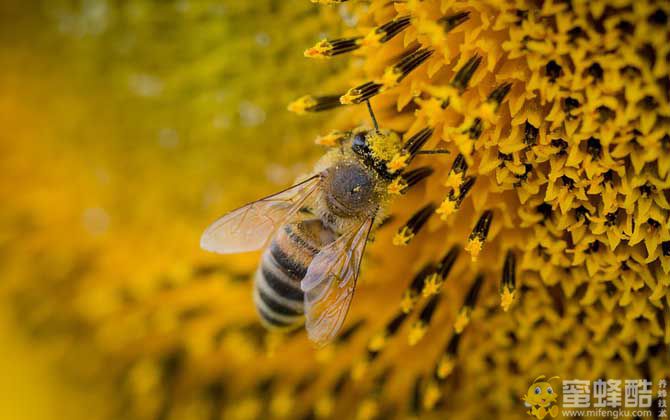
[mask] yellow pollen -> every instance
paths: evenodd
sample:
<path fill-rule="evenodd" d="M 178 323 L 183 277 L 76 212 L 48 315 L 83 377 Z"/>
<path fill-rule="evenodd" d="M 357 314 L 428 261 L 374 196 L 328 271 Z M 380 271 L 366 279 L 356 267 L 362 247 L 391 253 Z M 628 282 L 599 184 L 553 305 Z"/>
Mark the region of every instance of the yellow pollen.
<path fill-rule="evenodd" d="M 402 72 L 397 70 L 395 67 L 391 66 L 386 68 L 380 82 L 386 87 L 389 88 L 396 86 L 399 82 L 398 79 L 402 76 Z"/>
<path fill-rule="evenodd" d="M 368 145 L 373 156 L 376 159 L 384 161 L 390 161 L 393 157 L 397 155 L 401 147 L 401 139 L 396 133 L 382 132 L 373 132 L 367 135 L 367 139 Z"/>
<path fill-rule="evenodd" d="M 324 39 L 316 44 L 312 47 L 305 50 L 304 52 L 304 56 L 310 58 L 315 58 L 326 59 L 331 58 L 327 55 L 332 49 L 332 44 L 328 40 Z"/>
<path fill-rule="evenodd" d="M 470 253 L 472 262 L 473 261 L 474 263 L 477 259 L 483 247 L 483 241 L 476 237 L 472 239 L 469 239 L 465 247 L 465 251 Z"/>
<path fill-rule="evenodd" d="M 465 307 L 460 310 L 456 320 L 454 324 L 454 328 L 455 332 L 459 334 L 463 332 L 463 331 L 470 321 L 471 309 L 467 307 Z"/>
<path fill-rule="evenodd" d="M 346 105 L 354 104 L 356 100 L 362 96 L 360 93 L 355 93 L 355 88 L 350 88 L 345 94 L 340 97 L 340 103 Z"/>
<path fill-rule="evenodd" d="M 425 279 L 423 288 L 422 293 L 423 297 L 428 297 L 436 294 L 440 292 L 443 282 L 442 278 L 436 273 L 433 273 Z"/>
<path fill-rule="evenodd" d="M 444 379 L 448 377 L 454 369 L 456 361 L 452 356 L 446 354 L 441 357 L 437 367 L 436 375 L 441 379 Z"/>
<path fill-rule="evenodd" d="M 394 173 L 405 168 L 407 166 L 407 162 L 410 156 L 409 154 L 405 153 L 397 153 L 391 160 L 391 161 L 387 163 L 387 168 L 390 173 Z"/>
<path fill-rule="evenodd" d="M 395 234 L 392 240 L 393 245 L 398 246 L 404 246 L 408 244 L 415 234 L 405 225 L 400 231 Z"/>
<path fill-rule="evenodd" d="M 370 341 L 367 347 L 369 351 L 379 351 L 385 346 L 386 342 L 386 335 L 383 331 L 379 333 L 375 334 L 371 340 Z"/>
<path fill-rule="evenodd" d="M 483 103 L 480 107 L 479 112 L 479 116 L 484 120 L 488 122 L 495 122 L 497 119 L 497 114 L 496 114 L 498 107 L 497 103 L 491 101 Z"/>
<path fill-rule="evenodd" d="M 450 215 L 456 212 L 456 202 L 451 200 L 447 197 L 440 205 L 436 211 L 436 213 L 440 215 L 440 220 L 446 221 Z"/>
<path fill-rule="evenodd" d="M 288 110 L 295 113 L 299 115 L 305 114 L 308 108 L 315 106 L 317 103 L 315 99 L 310 95 L 306 95 L 299 98 L 292 102 L 288 106 Z"/>
<path fill-rule="evenodd" d="M 464 174 L 463 172 L 459 173 L 450 172 L 447 178 L 444 183 L 444 186 L 447 187 L 454 189 L 454 191 L 458 191 L 459 186 L 461 185 L 463 181 Z"/>
<path fill-rule="evenodd" d="M 373 29 L 365 36 L 361 42 L 362 46 L 370 47 L 371 46 L 378 46 L 380 43 L 381 39 L 384 35 L 384 33 L 382 32 L 377 33 L 376 29 Z"/>
<path fill-rule="evenodd" d="M 501 294 L 501 306 L 506 313 L 509 309 L 514 300 L 515 296 L 515 292 L 514 290 L 510 290 L 507 286 L 505 286 Z"/>
<path fill-rule="evenodd" d="M 415 345 L 426 335 L 427 327 L 423 321 L 418 321 L 414 323 L 410 329 L 408 336 L 408 343 L 411 347 Z"/>
<path fill-rule="evenodd" d="M 423 398 L 423 406 L 425 410 L 429 411 L 433 409 L 440 398 L 442 394 L 437 383 L 432 380 L 427 386 Z"/>
<path fill-rule="evenodd" d="M 398 177 L 390 184 L 388 185 L 387 190 L 388 193 L 394 195 L 401 195 L 406 188 L 407 188 L 407 184 L 402 177 Z"/>
<path fill-rule="evenodd" d="M 408 290 L 406 291 L 405 291 L 401 300 L 400 307 L 402 312 L 405 313 L 409 313 L 413 308 L 418 298 L 412 291 Z"/>

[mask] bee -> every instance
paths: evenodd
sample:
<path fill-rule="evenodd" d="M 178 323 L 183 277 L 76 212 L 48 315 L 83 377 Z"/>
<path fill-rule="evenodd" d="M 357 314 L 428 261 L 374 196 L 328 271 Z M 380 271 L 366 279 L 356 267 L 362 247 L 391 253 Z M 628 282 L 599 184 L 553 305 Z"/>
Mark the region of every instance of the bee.
<path fill-rule="evenodd" d="M 309 338 L 318 346 L 323 346 L 334 338 L 344 323 L 355 289 L 361 262 L 369 235 L 383 220 L 390 200 L 389 185 L 403 175 L 401 170 L 393 170 L 388 166 L 395 157 L 404 157 L 405 161 L 411 160 L 432 133 L 404 144 L 397 133 L 379 129 L 369 106 L 375 130 L 359 128 L 349 133 L 337 148 L 330 149 L 316 164 L 313 174 L 292 187 L 241 207 L 219 218 L 206 229 L 201 238 L 201 247 L 206 250 L 223 254 L 239 253 L 264 249 L 259 267 L 254 278 L 253 297 L 261 323 L 270 330 L 288 330 L 302 326 L 303 320 Z M 410 176 L 405 184 L 415 183 L 432 172 L 424 169 L 419 175 Z"/>

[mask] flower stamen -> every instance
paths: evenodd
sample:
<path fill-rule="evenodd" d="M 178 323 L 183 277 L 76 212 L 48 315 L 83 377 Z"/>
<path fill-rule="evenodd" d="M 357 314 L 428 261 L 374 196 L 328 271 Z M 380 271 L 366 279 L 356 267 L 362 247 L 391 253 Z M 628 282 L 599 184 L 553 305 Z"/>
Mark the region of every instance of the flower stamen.
<path fill-rule="evenodd" d="M 402 16 L 394 19 L 372 30 L 362 41 L 362 45 L 367 46 L 375 46 L 387 42 L 409 26 L 411 20 L 411 16 Z"/>
<path fill-rule="evenodd" d="M 481 215 L 469 237 L 465 250 L 470 253 L 473 261 L 475 262 L 482 249 L 483 245 L 486 240 L 493 217 L 493 213 L 491 210 L 487 210 Z"/>
<path fill-rule="evenodd" d="M 472 312 L 476 303 L 479 294 L 485 277 L 481 274 L 476 277 L 476 278 L 469 290 L 467 294 L 463 305 L 459 312 L 456 320 L 454 323 L 454 329 L 457 334 L 461 334 L 470 321 Z"/>
<path fill-rule="evenodd" d="M 329 95 L 319 96 L 305 95 L 288 104 L 288 110 L 302 116 L 307 112 L 318 112 L 332 109 L 341 105 L 340 100 L 340 95 Z"/>
<path fill-rule="evenodd" d="M 514 253 L 510 250 L 507 254 L 505 260 L 500 288 L 501 302 L 501 306 L 506 313 L 508 311 L 515 298 L 516 281 L 516 259 Z"/>
<path fill-rule="evenodd" d="M 419 314 L 419 318 L 410 328 L 408 336 L 408 342 L 410 346 L 414 346 L 424 337 L 432 319 L 436 309 L 440 301 L 440 294 L 434 294 L 421 310 Z"/>
<path fill-rule="evenodd" d="M 466 11 L 443 17 L 436 21 L 443 26 L 445 33 L 449 32 L 469 19 L 470 11 Z"/>
<path fill-rule="evenodd" d="M 351 37 L 347 38 L 342 38 L 331 40 L 324 39 L 320 41 L 312 47 L 304 51 L 304 56 L 308 58 L 319 58 L 324 59 L 353 51 L 361 47 L 361 37 Z"/>
<path fill-rule="evenodd" d="M 393 238 L 393 244 L 397 246 L 403 246 L 408 244 L 421 229 L 436 209 L 435 203 L 429 203 L 414 214 L 411 217 L 406 224 L 402 226 Z"/>
<path fill-rule="evenodd" d="M 369 99 L 381 92 L 381 88 L 383 87 L 383 84 L 370 81 L 362 84 L 356 87 L 352 88 L 339 98 L 339 102 L 342 104 L 358 104 L 364 102 Z"/>
<path fill-rule="evenodd" d="M 424 48 L 419 48 L 403 57 L 400 61 L 392 66 L 386 68 L 382 77 L 382 82 L 385 88 L 390 88 L 395 86 L 403 80 L 409 73 L 427 60 L 434 52 L 433 50 Z"/>

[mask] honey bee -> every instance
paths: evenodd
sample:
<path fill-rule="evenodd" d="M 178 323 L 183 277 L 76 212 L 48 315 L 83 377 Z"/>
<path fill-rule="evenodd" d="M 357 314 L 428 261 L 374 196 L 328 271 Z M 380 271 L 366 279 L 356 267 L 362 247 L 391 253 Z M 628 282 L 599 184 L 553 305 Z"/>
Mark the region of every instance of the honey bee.
<path fill-rule="evenodd" d="M 413 138 L 404 144 L 397 133 L 379 130 L 372 114 L 375 130 L 357 129 L 349 133 L 337 148 L 330 149 L 317 163 L 313 175 L 289 188 L 234 210 L 218 219 L 206 229 L 201 238 L 201 248 L 223 254 L 238 253 L 265 249 L 254 279 L 253 297 L 261 322 L 269 329 L 290 330 L 304 324 L 309 338 L 319 346 L 325 345 L 335 337 L 343 324 L 352 300 L 363 255 L 369 235 L 381 223 L 390 200 L 389 185 L 403 175 L 401 170 L 390 169 L 389 163 L 395 158 L 404 156 L 405 161 L 411 160 L 432 133 Z M 417 182 L 431 172 L 424 169 L 418 176 L 410 176 L 405 184 Z"/>

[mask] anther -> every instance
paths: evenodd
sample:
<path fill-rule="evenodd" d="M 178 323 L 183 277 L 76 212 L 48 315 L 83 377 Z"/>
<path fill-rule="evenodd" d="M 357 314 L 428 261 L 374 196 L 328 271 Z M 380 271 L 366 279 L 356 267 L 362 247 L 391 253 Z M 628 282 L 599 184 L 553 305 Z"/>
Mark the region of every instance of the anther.
<path fill-rule="evenodd" d="M 396 85 L 402 81 L 409 73 L 423 63 L 433 54 L 434 50 L 423 48 L 419 48 L 406 55 L 397 63 L 386 69 L 382 78 L 383 85 L 388 88 Z"/>
<path fill-rule="evenodd" d="M 433 134 L 433 129 L 428 127 L 419 131 L 407 140 L 403 146 L 403 149 L 413 158 L 416 154 Z"/>
<path fill-rule="evenodd" d="M 462 153 L 459 153 L 454 160 L 451 168 L 444 185 L 453 189 L 457 188 L 464 180 L 468 166 L 465 157 Z"/>
<path fill-rule="evenodd" d="M 514 254 L 511 250 L 506 254 L 500 287 L 501 302 L 501 306 L 506 313 L 514 300 L 516 288 L 516 259 Z"/>
<path fill-rule="evenodd" d="M 458 89 L 462 92 L 466 89 L 469 82 L 472 77 L 480 64 L 482 60 L 482 57 L 478 55 L 475 55 L 467 61 L 454 77 L 451 82 L 451 85 Z"/>
<path fill-rule="evenodd" d="M 432 319 L 440 300 L 440 294 L 435 294 L 429 299 L 420 312 L 418 320 L 411 326 L 408 336 L 408 341 L 410 346 L 414 346 L 416 344 L 424 337 Z"/>
<path fill-rule="evenodd" d="M 457 334 L 461 334 L 464 329 L 470 322 L 472 310 L 473 310 L 482 286 L 484 278 L 483 274 L 479 274 L 476 278 L 466 295 L 464 303 L 460 311 L 454 324 L 454 329 Z"/>
<path fill-rule="evenodd" d="M 545 71 L 546 75 L 553 84 L 559 77 L 561 77 L 564 73 L 562 67 L 554 60 L 550 60 L 545 67 Z"/>
<path fill-rule="evenodd" d="M 407 245 L 421 229 L 436 209 L 436 205 L 433 203 L 429 203 L 414 214 L 403 227 L 402 226 L 393 238 L 393 244 L 397 246 Z"/>
<path fill-rule="evenodd" d="M 353 51 L 360 48 L 361 44 L 361 37 L 352 37 L 348 38 L 342 38 L 331 40 L 324 39 L 320 41 L 312 47 L 304 51 L 304 56 L 310 58 L 328 58 Z"/>
<path fill-rule="evenodd" d="M 472 140 L 476 140 L 481 136 L 483 129 L 483 124 L 481 118 L 477 117 L 473 121 L 471 125 L 467 128 L 465 132 L 467 133 L 469 138 Z"/>
<path fill-rule="evenodd" d="M 457 193 L 455 189 L 452 189 L 436 211 L 437 215 L 439 213 L 442 220 L 447 220 L 449 216 L 459 209 L 467 194 L 475 183 L 477 177 L 469 176 L 464 178 L 460 185 L 457 187 L 458 191 Z"/>
<path fill-rule="evenodd" d="M 473 261 L 477 261 L 476 260 L 481 251 L 488 234 L 493 217 L 493 213 L 491 210 L 487 210 L 481 215 L 476 224 L 469 237 L 465 250 L 470 253 Z"/>
<path fill-rule="evenodd" d="M 404 16 L 392 20 L 374 29 L 366 36 L 362 42 L 363 45 L 372 46 L 387 42 L 408 27 L 411 21 L 411 16 Z"/>
<path fill-rule="evenodd" d="M 537 138 L 539 134 L 539 129 L 535 127 L 527 121 L 526 121 L 524 129 L 524 143 L 529 146 L 534 146 L 537 142 Z"/>
<path fill-rule="evenodd" d="M 596 138 L 592 137 L 590 137 L 587 142 L 587 151 L 591 156 L 593 160 L 598 160 L 601 158 L 602 154 L 602 146 L 600 140 Z"/>
<path fill-rule="evenodd" d="M 425 298 L 439 293 L 451 270 L 460 252 L 460 246 L 454 245 L 439 262 L 437 270 L 426 278 L 424 282 L 422 294 Z"/>
<path fill-rule="evenodd" d="M 468 167 L 464 155 L 459 153 L 455 159 L 452 165 L 451 172 L 456 174 L 465 173 L 466 170 L 467 172 Z"/>
<path fill-rule="evenodd" d="M 317 112 L 331 109 L 341 105 L 340 100 L 341 95 L 332 95 L 318 96 L 306 95 L 292 102 L 288 106 L 288 110 L 297 114 L 301 115 L 307 112 Z"/>
<path fill-rule="evenodd" d="M 379 354 L 385 347 L 388 339 L 394 336 L 407 318 L 408 314 L 402 311 L 400 311 L 386 324 L 383 330 L 374 335 L 368 343 L 367 348 L 367 361 L 370 362 L 377 358 Z"/>
<path fill-rule="evenodd" d="M 465 11 L 467 12 L 462 12 L 440 18 L 437 22 L 443 26 L 445 33 L 449 32 L 469 19 L 470 11 Z"/>
<path fill-rule="evenodd" d="M 383 84 L 374 82 L 367 82 L 356 87 L 352 88 L 345 94 L 339 97 L 339 103 L 344 104 L 358 104 L 363 102 L 367 100 L 380 93 Z"/>
<path fill-rule="evenodd" d="M 499 106 L 503 101 L 510 91 L 513 84 L 508 82 L 500 85 L 495 88 L 489 95 L 487 99 L 488 102 L 493 102 Z"/>
<path fill-rule="evenodd" d="M 412 388 L 411 396 L 409 400 L 409 413 L 416 417 L 420 414 L 421 410 L 422 393 L 423 377 L 419 375 L 415 380 L 414 384 Z"/>
<path fill-rule="evenodd" d="M 450 339 L 443 353 L 436 366 L 434 373 L 434 379 L 439 382 L 443 382 L 451 373 L 455 366 L 455 360 L 457 356 L 461 335 L 462 334 L 454 333 Z"/>
<path fill-rule="evenodd" d="M 429 176 L 434 172 L 432 168 L 427 166 L 425 167 L 421 167 L 404 173 L 395 179 L 388 187 L 388 192 L 392 194 L 403 194 L 410 188 Z"/>
<path fill-rule="evenodd" d="M 419 298 L 420 294 L 425 287 L 426 283 L 436 273 L 436 267 L 432 264 L 426 264 L 414 277 L 407 290 L 405 290 L 401 299 L 400 308 L 403 313 L 410 314 Z"/>
<path fill-rule="evenodd" d="M 663 255 L 664 256 L 670 256 L 670 241 L 665 241 L 661 243 L 661 247 Z"/>
<path fill-rule="evenodd" d="M 425 167 L 420 167 L 410 171 L 406 172 L 401 176 L 404 180 L 406 184 L 407 188 L 409 188 L 415 185 L 424 179 L 433 174 L 434 170 L 430 167 L 424 166 Z"/>

